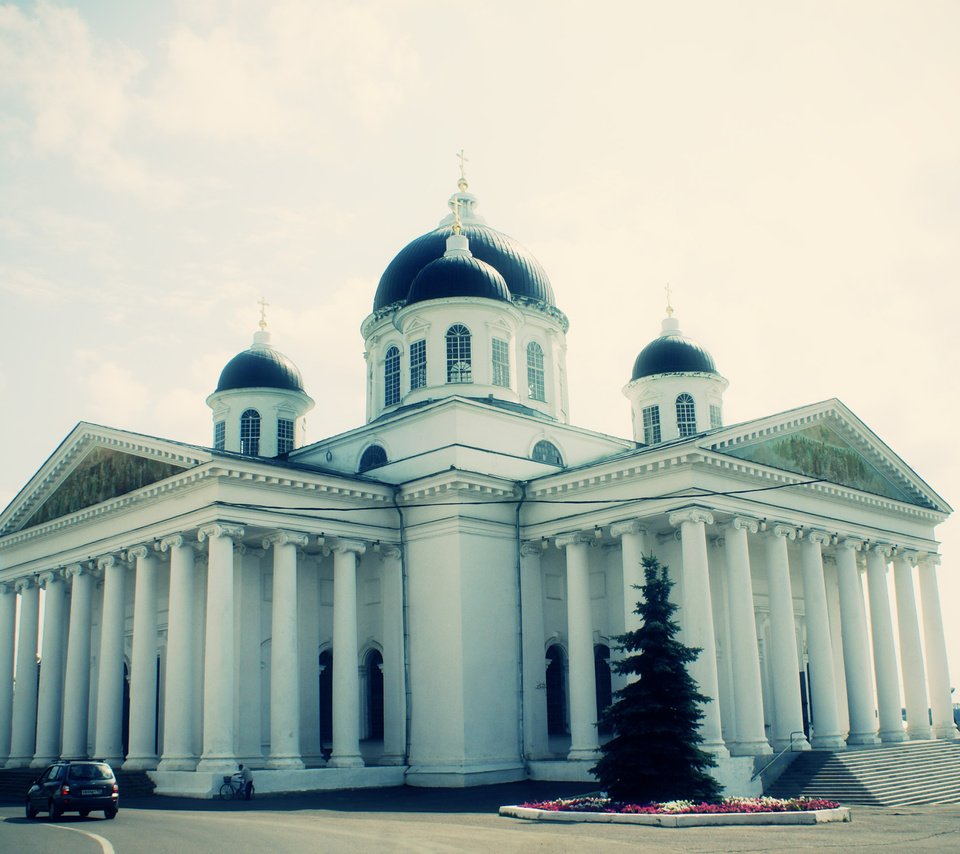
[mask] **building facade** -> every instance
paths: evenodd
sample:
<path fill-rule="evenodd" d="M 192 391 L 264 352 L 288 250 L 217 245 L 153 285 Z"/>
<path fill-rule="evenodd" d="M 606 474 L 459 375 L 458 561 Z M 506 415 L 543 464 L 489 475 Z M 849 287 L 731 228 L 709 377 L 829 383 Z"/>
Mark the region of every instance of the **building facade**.
<path fill-rule="evenodd" d="M 305 447 L 301 420 L 312 404 L 295 364 L 274 348 L 263 321 L 251 347 L 229 361 L 208 401 L 214 420 L 209 448 L 81 422 L 0 516 L 0 764 L 39 767 L 58 757 L 94 756 L 151 773 L 160 791 L 208 795 L 239 762 L 257 769 L 260 791 L 398 784 L 457 786 L 525 779 L 587 779 L 603 737 L 596 720 L 622 678 L 611 672 L 618 635 L 635 626 L 641 555 L 654 554 L 670 568 L 685 643 L 702 649 L 691 671 L 708 698 L 702 732 L 729 792 L 756 793 L 755 759 L 785 748 L 842 750 L 848 745 L 955 737 L 937 575 L 942 571 L 935 530 L 952 509 L 839 400 L 829 400 L 737 425 L 723 425 L 724 379 L 707 351 L 683 335 L 670 308 L 659 335 L 640 351 L 625 389 L 634 429 L 628 440 L 570 425 L 565 364 L 567 322 L 543 268 L 518 242 L 485 224 L 463 178 L 444 221 L 400 251 L 385 271 L 362 329 L 367 367 L 367 423 Z"/>

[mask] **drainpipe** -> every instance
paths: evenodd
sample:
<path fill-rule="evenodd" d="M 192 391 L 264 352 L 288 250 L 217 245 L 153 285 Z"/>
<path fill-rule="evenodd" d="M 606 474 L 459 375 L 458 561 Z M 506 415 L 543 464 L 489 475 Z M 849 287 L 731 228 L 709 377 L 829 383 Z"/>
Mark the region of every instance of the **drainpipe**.
<path fill-rule="evenodd" d="M 515 526 L 516 576 L 516 592 L 518 627 L 517 632 L 519 693 L 518 702 L 519 718 L 518 723 L 520 759 L 526 766 L 524 728 L 524 667 L 523 628 L 522 570 L 521 509 L 526 497 L 527 481 L 519 482 L 520 496 L 516 508 Z"/>
<path fill-rule="evenodd" d="M 409 752 L 411 733 L 411 686 L 409 656 L 410 641 L 409 634 L 408 595 L 408 577 L 406 557 L 405 523 L 403 511 L 398 501 L 398 495 L 402 486 L 398 485 L 393 487 L 392 494 L 393 503 L 399 518 L 399 544 L 401 571 L 402 616 L 404 686 L 405 720 L 405 733 L 404 756 L 405 762 L 409 765 Z"/>

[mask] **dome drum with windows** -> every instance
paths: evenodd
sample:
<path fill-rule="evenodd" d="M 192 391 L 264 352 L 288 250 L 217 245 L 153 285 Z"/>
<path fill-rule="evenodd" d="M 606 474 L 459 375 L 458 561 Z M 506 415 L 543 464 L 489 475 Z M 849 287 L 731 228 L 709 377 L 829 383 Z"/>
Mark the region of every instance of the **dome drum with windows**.
<path fill-rule="evenodd" d="M 683 335 L 671 308 L 668 304 L 667 316 L 662 323 L 661 334 L 643 348 L 635 360 L 630 381 L 624 388 L 624 393 L 631 402 L 634 440 L 649 445 L 689 436 L 722 426 L 722 396 L 729 382 L 719 374 L 711 355 L 700 345 Z"/>
<path fill-rule="evenodd" d="M 567 319 L 555 305 L 552 287 L 541 264 L 514 239 L 488 226 L 476 212 L 476 198 L 467 191 L 467 182 L 462 176 L 456 193 L 448 200 L 452 212 L 433 230 L 408 243 L 386 267 L 376 292 L 372 312 L 362 324 L 368 364 L 367 421 L 372 421 L 408 406 L 455 395 L 493 403 L 505 403 L 558 421 L 567 422 L 567 393 L 564 385 Z"/>

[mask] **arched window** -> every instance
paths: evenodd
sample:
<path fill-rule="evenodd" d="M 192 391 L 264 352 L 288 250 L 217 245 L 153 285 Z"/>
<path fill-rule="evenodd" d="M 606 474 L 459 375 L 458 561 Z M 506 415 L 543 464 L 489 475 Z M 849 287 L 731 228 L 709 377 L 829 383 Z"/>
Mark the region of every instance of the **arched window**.
<path fill-rule="evenodd" d="M 531 457 L 533 460 L 560 467 L 564 466 L 562 457 L 558 449 L 550 441 L 542 440 L 537 442 L 533 449 Z"/>
<path fill-rule="evenodd" d="M 375 740 L 382 740 L 384 736 L 384 687 L 382 667 L 383 663 L 382 653 L 374 649 L 368 652 L 364 659 L 364 671 L 366 710 L 366 727 L 365 738 Z"/>
<path fill-rule="evenodd" d="M 384 367 L 384 406 L 392 406 L 400 403 L 400 350 L 395 346 L 391 346 L 386 353 Z"/>
<path fill-rule="evenodd" d="M 549 735 L 561 735 L 567 732 L 566 720 L 567 712 L 565 678 L 565 657 L 562 648 L 555 644 L 547 648 L 546 655 L 547 666 L 545 675 L 547 708 L 547 727 Z"/>
<path fill-rule="evenodd" d="M 604 644 L 599 644 L 594 647 L 595 661 L 595 685 L 597 712 L 599 718 L 612 701 L 612 680 L 609 662 L 610 656 L 610 648 Z M 606 725 L 601 725 L 598 730 L 602 734 L 609 734 L 610 728 Z"/>
<path fill-rule="evenodd" d="M 527 346 L 527 373 L 529 398 L 545 402 L 545 388 L 544 355 L 541 345 L 535 341 L 531 341 Z"/>
<path fill-rule="evenodd" d="M 386 452 L 380 445 L 374 444 L 366 448 L 361 456 L 358 468 L 358 473 L 362 473 L 368 470 L 384 465 L 389 461 Z"/>
<path fill-rule="evenodd" d="M 696 417 L 695 404 L 691 395 L 687 393 L 681 393 L 676 399 L 676 410 L 678 430 L 680 438 L 691 436 L 697 432 L 696 425 Z"/>
<path fill-rule="evenodd" d="M 447 366 L 447 383 L 468 383 L 472 381 L 471 345 L 471 336 L 469 330 L 461 324 L 455 324 L 448 329 L 446 336 Z"/>
<path fill-rule="evenodd" d="M 241 416 L 240 429 L 240 452 L 244 454 L 253 455 L 259 455 L 260 425 L 261 419 L 259 414 L 256 410 L 248 409 L 243 412 Z"/>
<path fill-rule="evenodd" d="M 331 649 L 328 649 L 319 654 L 318 664 L 319 722 L 319 733 L 321 744 L 324 748 L 324 754 L 328 755 L 325 745 L 332 744 L 332 721 L 333 701 L 332 670 L 333 658 Z"/>

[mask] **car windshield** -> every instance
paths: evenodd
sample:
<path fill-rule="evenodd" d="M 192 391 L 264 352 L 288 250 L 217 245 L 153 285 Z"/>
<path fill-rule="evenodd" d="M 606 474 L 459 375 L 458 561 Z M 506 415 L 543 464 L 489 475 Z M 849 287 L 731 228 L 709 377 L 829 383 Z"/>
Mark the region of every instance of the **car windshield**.
<path fill-rule="evenodd" d="M 104 780 L 112 778 L 112 771 L 108 765 L 99 763 L 97 764 L 88 764 L 71 766 L 69 772 L 69 778 L 73 780 Z"/>

